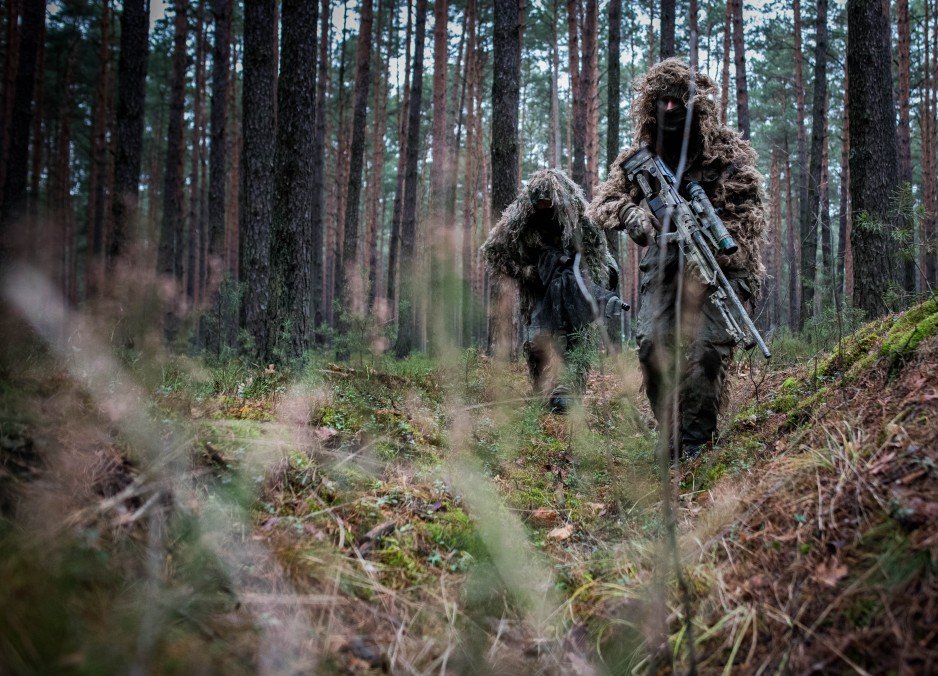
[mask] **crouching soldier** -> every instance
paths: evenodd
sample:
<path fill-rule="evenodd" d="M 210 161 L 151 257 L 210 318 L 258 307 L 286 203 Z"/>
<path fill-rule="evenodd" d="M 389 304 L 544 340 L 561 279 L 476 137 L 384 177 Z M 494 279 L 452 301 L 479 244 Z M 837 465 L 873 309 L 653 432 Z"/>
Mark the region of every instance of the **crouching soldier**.
<path fill-rule="evenodd" d="M 656 416 L 660 422 L 674 394 L 674 373 L 679 372 L 679 439 L 671 439 L 683 458 L 693 457 L 716 435 L 718 414 L 734 345 L 717 308 L 708 298 L 705 287 L 690 273 L 679 275 L 679 252 L 673 242 L 659 246 L 657 231 L 661 226 L 642 203 L 642 188 L 628 179 L 622 165 L 634 152 L 646 147 L 666 163 L 675 175 L 683 168 L 682 181 L 698 181 L 739 247 L 733 255 L 717 255 L 717 260 L 737 294 L 744 303 L 756 295 L 764 270 L 760 260 L 760 244 L 765 227 L 761 177 L 756 168 L 756 155 L 748 141 L 721 123 L 715 99 L 717 88 L 712 79 L 698 72 L 690 88 L 691 69 L 682 61 L 672 57 L 653 66 L 635 86 L 637 95 L 632 112 L 636 142 L 618 156 L 590 206 L 589 216 L 604 229 L 625 229 L 636 244 L 646 248 L 640 264 L 640 307 L 637 320 L 636 336 L 646 392 Z M 682 336 L 675 335 L 679 318 Z"/>
<path fill-rule="evenodd" d="M 586 204 L 582 190 L 560 170 L 540 170 L 531 176 L 516 198 L 505 210 L 482 247 L 482 253 L 491 273 L 514 280 L 518 284 L 525 337 L 524 349 L 533 386 L 536 392 L 545 396 L 552 411 L 563 412 L 568 408 L 570 389 L 560 382 L 560 369 L 574 353 L 595 348 L 595 339 L 588 328 L 598 317 L 614 317 L 622 311 L 623 304 L 614 291 L 618 284 L 618 269 L 607 248 L 604 233 L 585 216 Z M 583 358 L 572 364 L 574 389 L 581 390 L 585 385 L 586 367 Z"/>

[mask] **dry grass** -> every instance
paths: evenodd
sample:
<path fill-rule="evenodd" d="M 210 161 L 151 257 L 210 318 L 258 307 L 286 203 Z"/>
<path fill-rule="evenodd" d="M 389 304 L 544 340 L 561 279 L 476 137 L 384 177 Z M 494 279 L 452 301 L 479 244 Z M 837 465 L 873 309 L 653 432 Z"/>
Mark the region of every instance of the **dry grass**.
<path fill-rule="evenodd" d="M 15 672 L 152 670 L 225 672 L 574 673 L 665 671 L 686 668 L 684 616 L 665 550 L 651 427 L 633 354 L 606 358 L 590 380 L 587 394 L 566 418 L 550 414 L 531 398 L 521 365 L 495 362 L 474 352 L 450 354 L 441 362 L 368 358 L 347 366 L 314 354 L 304 372 L 289 373 L 235 362 L 211 365 L 149 347 L 118 359 L 99 323 L 56 307 L 35 279 L 18 298 L 20 319 L 5 318 L 1 392 L 0 573 L 10 582 L 0 594 L 0 665 Z M 920 340 L 897 356 L 889 336 L 909 328 L 894 318 L 878 325 L 880 335 L 819 364 L 751 375 L 741 361 L 722 438 L 715 451 L 671 477 L 679 488 L 680 551 L 692 600 L 700 671 L 927 671 L 934 665 L 935 559 L 936 338 Z M 865 358 L 865 369 L 845 375 Z"/>

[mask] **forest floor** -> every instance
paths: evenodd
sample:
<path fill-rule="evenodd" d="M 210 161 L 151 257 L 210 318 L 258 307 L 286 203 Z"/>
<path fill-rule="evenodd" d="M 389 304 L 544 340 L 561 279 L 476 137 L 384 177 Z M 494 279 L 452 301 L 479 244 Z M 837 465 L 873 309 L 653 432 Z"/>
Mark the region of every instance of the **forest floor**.
<path fill-rule="evenodd" d="M 5 319 L 0 379 L 0 673 L 147 671 L 170 672 L 615 673 L 686 670 L 693 658 L 699 671 L 929 673 L 938 667 L 938 305 L 935 299 L 866 325 L 828 352 L 785 366 L 738 360 L 717 446 L 676 473 L 676 552 L 670 549 L 652 426 L 633 352 L 603 359 L 593 370 L 586 396 L 567 417 L 548 413 L 530 394 L 522 364 L 497 363 L 472 350 L 433 360 L 362 356 L 341 364 L 314 354 L 303 371 L 291 373 L 231 361 L 214 365 L 178 356 L 146 357 L 143 350 L 124 349 L 114 358 L 88 322 L 31 320 L 45 344 L 20 319 Z"/>

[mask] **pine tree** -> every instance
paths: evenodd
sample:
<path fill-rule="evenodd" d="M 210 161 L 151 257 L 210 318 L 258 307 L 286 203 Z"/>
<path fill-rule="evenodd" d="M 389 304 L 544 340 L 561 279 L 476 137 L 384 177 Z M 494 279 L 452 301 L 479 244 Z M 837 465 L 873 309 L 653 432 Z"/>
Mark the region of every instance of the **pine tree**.
<path fill-rule="evenodd" d="M 271 274 L 269 316 L 271 325 L 279 334 L 268 344 L 268 356 L 272 358 L 274 346 L 279 348 L 287 358 L 300 358 L 308 345 L 311 298 L 311 277 L 316 271 L 311 268 L 311 224 L 312 167 L 315 119 L 316 34 L 318 19 L 318 2 L 305 0 L 284 0 L 282 7 L 282 21 L 279 84 L 277 88 L 277 129 L 273 215 L 270 250 Z"/>
<path fill-rule="evenodd" d="M 415 12 L 415 43 L 408 109 L 405 171 L 401 221 L 401 253 L 407 252 L 407 256 L 402 255 L 400 265 L 400 297 L 398 315 L 398 335 L 394 350 L 399 357 L 407 356 L 415 347 L 420 334 L 417 292 L 419 287 L 415 276 L 419 269 L 416 258 L 417 230 L 417 191 L 418 177 L 417 170 L 420 141 L 420 125 L 423 85 L 423 68 L 427 5 L 426 0 L 417 0 Z"/>
<path fill-rule="evenodd" d="M 270 249 L 274 186 L 274 164 L 276 131 L 274 109 L 277 68 L 275 45 L 277 32 L 275 0 L 246 0 L 244 10 L 244 49 L 242 111 L 243 118 L 242 177 L 239 236 L 240 276 L 243 287 L 241 324 L 253 341 L 255 353 L 268 354 L 270 344 L 268 314 L 270 291 Z"/>
<path fill-rule="evenodd" d="M 802 203 L 800 211 L 801 243 L 801 272 L 800 329 L 814 312 L 815 294 L 819 292 L 816 266 L 819 232 L 818 226 L 821 220 L 821 198 L 822 170 L 827 120 L 827 77 L 826 72 L 827 50 L 827 0 L 817 0 L 817 19 L 813 102 L 810 164 L 808 176 L 808 199 Z"/>
<path fill-rule="evenodd" d="M 495 221 L 514 197 L 519 183 L 518 162 L 518 123 L 521 67 L 520 58 L 520 18 L 521 8 L 517 0 L 496 0 L 494 22 L 491 151 L 491 218 Z M 490 324 L 488 340 L 489 349 L 500 352 L 510 351 L 513 341 L 512 327 L 514 310 L 514 297 L 501 280 L 493 279 L 490 288 Z M 582 181 L 585 120 L 583 115 L 579 123 L 579 150 L 574 150 L 576 168 L 578 162 Z M 568 4 L 568 8 L 577 3 L 572 0 Z M 576 21 L 574 16 L 573 23 L 575 33 Z"/>
<path fill-rule="evenodd" d="M 897 149 L 895 111 L 892 88 L 882 84 L 891 82 L 889 21 L 882 3 L 849 0 L 847 5 L 848 35 L 847 63 L 851 112 L 850 196 L 855 222 L 852 231 L 853 255 L 856 269 L 862 271 L 854 280 L 854 304 L 871 316 L 878 316 L 887 311 L 886 296 L 894 281 L 896 265 L 896 254 L 891 235 L 896 225 L 891 209 L 898 185 Z"/>

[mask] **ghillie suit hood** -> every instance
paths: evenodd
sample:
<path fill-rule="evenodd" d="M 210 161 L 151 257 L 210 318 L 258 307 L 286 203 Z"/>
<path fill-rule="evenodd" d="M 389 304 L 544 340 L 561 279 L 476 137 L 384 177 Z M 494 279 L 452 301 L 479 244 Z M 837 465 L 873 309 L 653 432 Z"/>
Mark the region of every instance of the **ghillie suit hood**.
<path fill-rule="evenodd" d="M 640 148 L 648 146 L 654 150 L 658 139 L 658 102 L 662 96 L 672 96 L 682 101 L 693 118 L 684 176 L 699 181 L 740 248 L 734 255 L 719 257 L 722 267 L 733 276 L 746 278 L 755 292 L 764 274 L 761 258 L 761 244 L 767 222 L 763 202 L 763 180 L 756 168 L 757 156 L 751 145 L 736 132 L 721 123 L 716 98 L 718 90 L 714 81 L 705 74 L 696 73 L 693 97 L 690 92 L 690 67 L 678 58 L 669 58 L 653 66 L 634 86 L 637 97 L 631 113 L 636 140 L 631 147 L 622 151 L 609 169 L 608 178 L 598 188 L 587 214 L 603 229 L 618 228 L 620 210 L 628 203 L 639 204 L 643 198 L 639 186 L 628 181 L 622 168 L 624 160 Z"/>
<path fill-rule="evenodd" d="M 481 252 L 491 272 L 514 280 L 520 285 L 522 312 L 527 318 L 539 295 L 543 293 L 536 269 L 539 254 L 547 244 L 538 230 L 528 224 L 536 212 L 535 204 L 540 199 L 549 199 L 560 227 L 560 239 L 563 250 L 570 255 L 581 254 L 581 270 L 596 284 L 606 287 L 610 280 L 610 272 L 617 273 L 614 260 L 609 255 L 604 232 L 586 216 L 587 203 L 582 189 L 558 169 L 546 169 L 535 172 L 522 187 L 514 201 L 507 206 L 481 248 Z"/>

